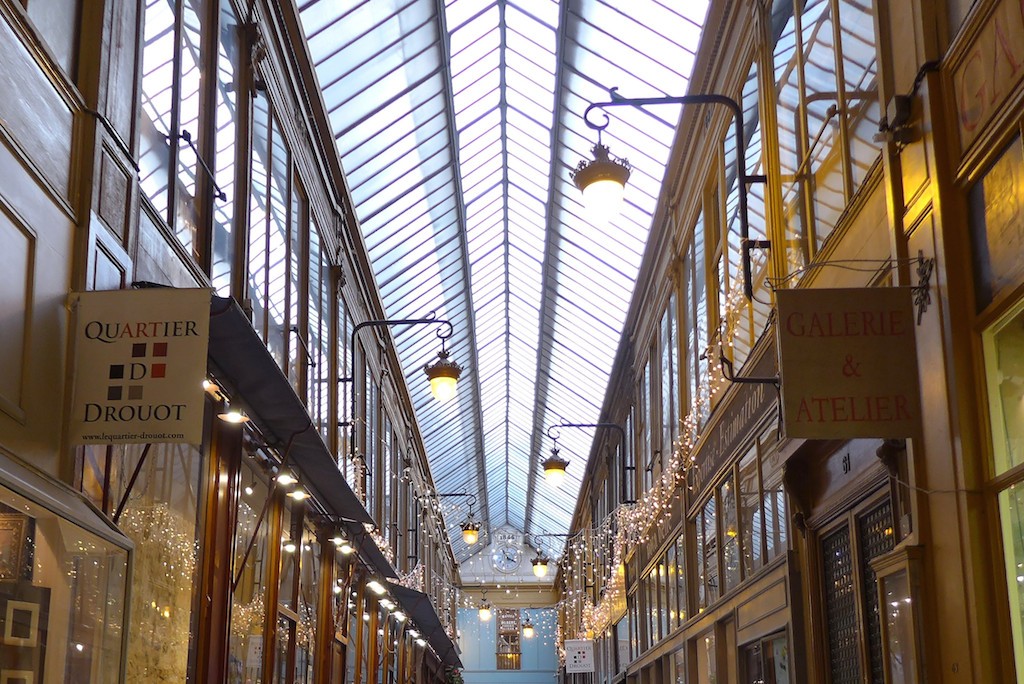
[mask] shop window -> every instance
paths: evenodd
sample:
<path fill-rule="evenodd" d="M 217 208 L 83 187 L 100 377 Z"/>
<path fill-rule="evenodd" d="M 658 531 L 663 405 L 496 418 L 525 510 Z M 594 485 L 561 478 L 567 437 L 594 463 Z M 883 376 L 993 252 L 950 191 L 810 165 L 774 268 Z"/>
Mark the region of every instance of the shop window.
<path fill-rule="evenodd" d="M 667 613 L 666 632 L 673 630 L 681 623 L 681 617 L 678 608 L 678 589 L 676 573 L 677 569 L 676 548 L 674 543 L 669 545 L 665 557 L 664 566 L 665 570 L 664 579 L 666 605 L 665 612 Z"/>
<path fill-rule="evenodd" d="M 838 525 L 822 535 L 820 543 L 823 596 L 827 642 L 827 662 L 832 684 L 859 683 L 865 675 L 872 682 L 883 682 L 883 668 L 879 611 L 876 576 L 870 565 L 870 561 L 892 550 L 895 540 L 890 500 L 886 499 L 849 515 Z M 862 673 L 862 663 L 868 664 L 868 672 Z"/>
<path fill-rule="evenodd" d="M 300 576 L 297 611 L 295 671 L 295 682 L 313 682 L 313 667 L 317 628 L 317 607 L 321 578 L 321 546 L 313 529 L 306 525 L 303 530 L 300 563 Z"/>
<path fill-rule="evenodd" d="M 496 626 L 497 630 L 496 647 L 496 656 L 497 670 L 521 670 L 521 644 L 520 639 L 521 633 L 520 614 L 518 609 L 496 609 Z"/>
<path fill-rule="evenodd" d="M 720 594 L 718 548 L 718 541 L 716 519 L 716 502 L 713 495 L 706 503 L 700 513 L 697 533 L 698 539 L 698 551 L 697 558 L 700 565 L 700 577 L 698 586 L 699 596 L 699 604 L 701 608 L 707 607 L 716 601 Z"/>
<path fill-rule="evenodd" d="M 614 625 L 614 635 L 616 646 L 615 659 L 616 657 L 616 673 L 623 671 L 631 661 L 629 640 L 628 617 L 623 617 Z"/>
<path fill-rule="evenodd" d="M 669 657 L 670 676 L 668 680 L 669 684 L 686 684 L 688 678 L 686 664 L 686 649 L 679 649 Z"/>
<path fill-rule="evenodd" d="M 201 492 L 203 457 L 195 446 L 174 444 L 134 444 L 110 448 L 109 471 L 104 472 L 92 449 L 84 450 L 83 470 L 92 471 L 96 481 L 109 483 L 109 501 L 125 504 L 117 526 L 135 543 L 126 681 L 185 681 L 190 657 L 196 646 L 193 636 L 198 631 L 192 605 L 197 581 L 195 574 L 198 556 L 197 521 Z M 129 491 L 128 485 L 135 470 L 139 473 Z"/>
<path fill-rule="evenodd" d="M 114 531 L 106 539 L 93 531 L 107 526 L 83 501 L 62 487 L 49 482 L 0 456 L 0 474 L 13 479 L 20 471 L 26 474 L 37 497 L 39 491 L 52 491 L 52 509 L 0 484 L 0 666 L 4 681 L 108 683 L 123 681 L 121 666 L 125 631 L 125 594 L 127 586 L 128 542 L 122 536 L 120 545 L 113 543 Z"/>
<path fill-rule="evenodd" d="M 994 474 L 1011 473 L 1014 481 L 998 494 L 998 506 L 1002 536 L 1002 547 L 1011 626 L 1016 664 L 1017 681 L 1024 681 L 1024 573 L 1024 487 L 1020 482 L 1021 465 L 1024 461 L 1024 308 L 1018 307 L 984 334 L 983 339 L 989 400 L 990 426 L 992 437 Z"/>
<path fill-rule="evenodd" d="M 858 0 L 774 0 L 771 12 L 771 31 L 782 186 L 788 250 L 787 261 L 791 271 L 801 267 L 819 251 L 855 192 L 859 189 L 879 158 L 879 146 L 872 140 L 880 114 L 877 90 L 877 64 L 873 12 Z"/>
<path fill-rule="evenodd" d="M 688 613 L 687 582 L 686 563 L 685 565 L 686 553 L 684 539 L 684 535 L 680 534 L 675 543 L 675 569 L 674 576 L 676 588 L 678 619 L 680 625 L 687 619 Z"/>
<path fill-rule="evenodd" d="M 233 250 L 232 211 L 236 132 L 240 106 L 236 84 L 240 51 L 238 23 L 229 0 L 221 0 L 220 23 L 208 20 L 210 13 L 205 0 L 156 0 L 145 4 L 143 23 L 139 172 L 141 189 L 159 216 L 171 226 L 179 241 L 201 264 L 209 264 L 213 284 L 220 294 L 228 294 Z M 207 196 L 213 205 L 214 230 L 211 239 L 201 236 L 197 197 L 200 187 L 208 188 Z M 202 83 L 215 75 L 216 89 L 213 102 L 203 103 Z M 225 192 L 225 199 L 218 199 L 219 190 Z M 213 170 L 212 179 L 204 166 Z"/>
<path fill-rule="evenodd" d="M 236 584 L 231 603 L 231 625 L 229 655 L 229 681 L 259 681 L 262 675 L 262 650 L 263 632 L 267 611 L 265 600 L 269 578 L 267 535 L 267 522 L 259 523 L 264 505 L 270 495 L 268 485 L 250 462 L 245 461 L 240 479 L 242 488 L 238 501 L 232 572 L 232 582 Z"/>

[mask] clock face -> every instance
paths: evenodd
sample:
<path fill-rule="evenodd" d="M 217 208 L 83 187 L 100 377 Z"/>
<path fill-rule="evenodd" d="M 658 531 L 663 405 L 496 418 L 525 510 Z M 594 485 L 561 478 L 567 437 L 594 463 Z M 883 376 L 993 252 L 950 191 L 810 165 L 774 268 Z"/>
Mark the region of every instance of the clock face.
<path fill-rule="evenodd" d="M 520 564 L 522 559 L 522 550 L 517 546 L 498 546 L 492 553 L 491 558 L 492 566 L 496 571 L 504 573 L 511 573 L 516 571 Z"/>

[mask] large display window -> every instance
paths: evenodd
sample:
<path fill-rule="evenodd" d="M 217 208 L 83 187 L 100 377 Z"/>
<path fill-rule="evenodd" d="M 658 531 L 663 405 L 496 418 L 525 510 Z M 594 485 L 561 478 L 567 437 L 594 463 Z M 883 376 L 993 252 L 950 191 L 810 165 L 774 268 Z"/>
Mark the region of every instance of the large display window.
<path fill-rule="evenodd" d="M 1007 591 L 1018 682 L 1024 682 L 1024 568 L 1024 469 L 1021 465 L 1024 461 L 1024 303 L 1022 303 L 984 334 L 983 339 L 988 387 L 994 470 L 996 475 L 1005 475 L 1008 481 L 997 495 Z"/>
<path fill-rule="evenodd" d="M 0 682 L 61 682 L 88 684 L 121 681 L 126 595 L 130 542 L 106 524 L 99 514 L 75 494 L 0 455 L 0 580 Z"/>

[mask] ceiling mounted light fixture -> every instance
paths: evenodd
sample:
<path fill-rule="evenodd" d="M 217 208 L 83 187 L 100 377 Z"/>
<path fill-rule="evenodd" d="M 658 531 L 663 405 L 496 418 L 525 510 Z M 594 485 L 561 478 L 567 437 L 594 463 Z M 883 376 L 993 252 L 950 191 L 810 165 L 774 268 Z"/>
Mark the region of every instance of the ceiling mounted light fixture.
<path fill-rule="evenodd" d="M 473 519 L 473 514 L 471 510 L 468 517 L 461 525 L 463 541 L 469 546 L 471 546 L 477 543 L 479 539 L 479 532 L 481 527 L 481 523 Z"/>
<path fill-rule="evenodd" d="M 449 359 L 450 354 L 445 348 L 446 337 L 441 337 L 442 348 L 438 353 L 438 359 L 432 364 L 424 365 L 424 371 L 429 380 L 433 396 L 442 403 L 447 402 L 455 396 L 457 382 L 461 376 L 462 368 L 459 364 Z"/>
<path fill-rule="evenodd" d="M 571 178 L 583 196 L 584 207 L 591 216 L 606 220 L 618 214 L 621 210 L 625 185 L 631 175 L 631 166 L 626 159 L 613 156 L 607 146 L 601 143 L 599 130 L 598 141 L 592 149 L 594 159 L 581 161 L 570 173 Z"/>
<path fill-rule="evenodd" d="M 538 550 L 538 555 L 531 561 L 533 568 L 533 575 L 540 578 L 547 576 L 549 568 L 549 560 Z"/>
<path fill-rule="evenodd" d="M 223 421 L 230 424 L 243 424 L 249 422 L 250 419 L 243 410 L 237 408 L 233 409 L 226 405 L 225 404 L 224 410 L 216 415 L 218 418 Z"/>
<path fill-rule="evenodd" d="M 652 105 L 714 105 L 726 107 L 731 113 L 736 147 L 734 157 L 737 194 L 737 209 L 739 224 L 743 293 L 748 301 L 753 300 L 750 249 L 771 249 L 771 240 L 750 239 L 747 193 L 751 183 L 767 184 L 766 175 L 747 174 L 744 129 L 744 112 L 739 102 L 728 96 L 715 93 L 698 93 L 674 96 L 639 98 L 625 98 L 617 93 L 617 87 L 609 90 L 610 101 L 589 104 L 583 115 L 584 123 L 598 134 L 598 141 L 594 148 L 594 161 L 583 161 L 571 173 L 572 180 L 584 194 L 584 203 L 589 205 L 592 193 L 595 204 L 607 204 L 614 201 L 629 179 L 630 167 L 626 160 L 613 158 L 601 141 L 601 133 L 609 124 L 610 118 L 605 110 L 612 107 L 628 106 L 642 109 Z M 591 114 L 597 115 L 592 121 Z"/>
<path fill-rule="evenodd" d="M 567 467 L 569 462 L 559 456 L 559 451 L 556 438 L 555 446 L 552 447 L 550 457 L 542 463 L 545 479 L 553 488 L 558 489 L 565 477 Z"/>
<path fill-rule="evenodd" d="M 492 616 L 492 612 L 491 607 L 488 601 L 484 598 L 478 610 L 479 617 L 480 621 L 485 622 L 489 621 Z"/>
<path fill-rule="evenodd" d="M 454 396 L 456 384 L 463 368 L 449 359 L 449 355 L 445 348 L 445 342 L 454 334 L 454 327 L 450 321 L 437 318 L 436 312 L 430 312 L 426 317 L 418 319 L 394 319 L 372 320 L 360 322 L 352 329 L 349 348 L 353 353 L 352 368 L 358 368 L 354 358 L 356 351 L 361 348 L 356 345 L 358 332 L 367 327 L 385 327 L 426 324 L 436 324 L 440 325 L 436 332 L 442 343 L 442 348 L 438 355 L 439 359 L 433 364 L 424 366 L 424 370 L 430 382 L 433 395 L 440 401 L 446 401 Z M 350 428 L 349 449 L 349 459 L 354 462 L 357 458 L 355 432 L 356 428 L 357 392 L 351 391 L 351 410 L 347 421 L 339 421 L 339 426 L 346 426 Z M 339 377 L 337 382 L 354 382 L 354 377 Z"/>
<path fill-rule="evenodd" d="M 606 428 L 615 429 L 619 435 L 621 448 L 629 449 L 629 442 L 624 427 L 618 424 L 609 422 L 587 423 L 574 423 L 568 422 L 563 419 L 558 424 L 550 426 L 547 430 L 547 435 L 554 440 L 554 444 L 557 448 L 557 440 L 560 436 L 561 428 L 601 429 Z M 629 473 L 626 465 L 632 460 L 627 453 L 625 458 L 621 459 L 622 470 L 620 480 L 620 495 L 622 503 L 636 503 L 630 495 L 627 486 L 629 479 Z"/>
<path fill-rule="evenodd" d="M 524 621 L 522 625 L 522 634 L 523 638 L 527 639 L 531 639 L 535 636 L 535 631 L 533 626 L 527 613 Z"/>

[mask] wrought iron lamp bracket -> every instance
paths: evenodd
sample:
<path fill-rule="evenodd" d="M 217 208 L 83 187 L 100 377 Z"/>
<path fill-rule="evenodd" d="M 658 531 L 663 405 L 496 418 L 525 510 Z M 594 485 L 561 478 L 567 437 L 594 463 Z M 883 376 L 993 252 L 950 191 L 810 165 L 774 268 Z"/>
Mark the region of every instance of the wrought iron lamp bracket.
<path fill-rule="evenodd" d="M 736 176 L 742 190 L 738 193 L 738 212 L 740 224 L 744 294 L 748 301 L 753 300 L 750 249 L 770 249 L 771 241 L 751 239 L 749 235 L 749 216 L 746 189 L 750 183 L 767 183 L 767 177 L 763 175 L 746 174 L 745 165 L 746 161 L 742 109 L 739 103 L 733 98 L 720 94 L 708 93 L 646 98 L 625 98 L 618 94 L 618 88 L 610 88 L 609 93 L 610 101 L 590 104 L 584 112 L 584 121 L 587 126 L 598 133 L 599 143 L 601 132 L 610 124 L 610 118 L 605 110 L 610 107 L 625 106 L 640 108 L 649 105 L 674 104 L 684 105 L 695 104 L 714 104 L 724 106 L 730 110 L 733 119 L 736 143 Z M 595 120 L 590 119 L 593 114 L 598 114 L 603 118 Z"/>

